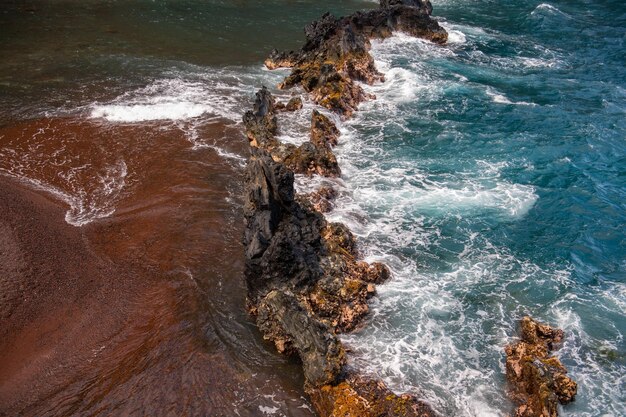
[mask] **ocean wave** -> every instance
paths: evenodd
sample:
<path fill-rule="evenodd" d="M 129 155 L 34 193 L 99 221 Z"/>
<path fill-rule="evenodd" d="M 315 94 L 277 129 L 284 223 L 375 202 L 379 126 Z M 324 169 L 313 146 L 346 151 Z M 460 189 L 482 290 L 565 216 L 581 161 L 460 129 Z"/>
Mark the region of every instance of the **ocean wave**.
<path fill-rule="evenodd" d="M 499 93 L 492 89 L 488 88 L 486 94 L 490 97 L 493 102 L 500 104 L 518 105 L 531 106 L 536 106 L 536 104 L 530 102 L 520 101 L 516 102 L 512 101 L 503 94 Z"/>
<path fill-rule="evenodd" d="M 105 167 L 103 171 L 92 177 L 96 180 L 87 185 L 77 185 L 78 181 L 73 178 L 79 175 L 78 171 L 82 171 L 81 167 L 69 171 L 63 177 L 69 189 L 65 190 L 30 176 L 24 166 L 15 163 L 9 168 L 0 168 L 0 172 L 4 172 L 7 175 L 51 195 L 70 206 L 65 215 L 65 220 L 68 224 L 79 227 L 90 223 L 96 220 L 108 217 L 115 212 L 115 205 L 126 185 L 126 178 L 128 173 L 126 163 L 122 159 L 116 163 Z"/>
<path fill-rule="evenodd" d="M 94 118 L 102 118 L 111 122 L 131 123 L 164 120 L 184 120 L 199 117 L 203 115 L 220 116 L 233 121 L 238 119 L 236 102 L 222 95 L 218 84 L 214 84 L 177 78 L 157 80 L 145 87 L 126 93 L 109 103 L 92 105 L 90 110 L 89 117 Z"/>
<path fill-rule="evenodd" d="M 555 6 L 548 3 L 541 3 L 531 12 L 531 16 L 544 15 L 557 15 L 568 18 L 572 18 L 568 13 L 563 12 Z"/>

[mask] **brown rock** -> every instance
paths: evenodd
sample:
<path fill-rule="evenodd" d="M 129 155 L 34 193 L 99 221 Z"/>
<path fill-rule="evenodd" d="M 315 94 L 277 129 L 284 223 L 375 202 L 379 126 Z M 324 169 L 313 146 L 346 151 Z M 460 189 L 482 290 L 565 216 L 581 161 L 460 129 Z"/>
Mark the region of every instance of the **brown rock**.
<path fill-rule="evenodd" d="M 382 416 L 413 417 L 431 417 L 436 416 L 428 404 L 418 400 L 410 394 L 396 395 L 385 386 L 382 382 L 355 375 L 351 375 L 336 385 L 327 385 L 317 389 L 307 389 L 313 404 L 320 417 L 378 417 Z"/>
<path fill-rule="evenodd" d="M 332 146 L 336 146 L 340 135 L 339 131 L 333 122 L 329 118 L 315 110 L 312 112 L 311 127 L 311 142 L 318 146 L 323 146 L 327 147 Z"/>
<path fill-rule="evenodd" d="M 314 192 L 310 193 L 304 196 L 312 203 L 313 208 L 321 213 L 326 213 L 331 211 L 334 207 L 332 201 L 336 198 L 337 194 L 336 190 L 329 186 L 324 186 Z"/>
<path fill-rule="evenodd" d="M 275 107 L 274 107 L 276 111 L 285 112 L 291 112 L 296 111 L 302 109 L 303 105 L 302 100 L 300 97 L 293 97 L 286 103 L 288 104 L 282 103 L 280 102 L 275 104 Z"/>
<path fill-rule="evenodd" d="M 527 316 L 521 320 L 521 340 L 517 342 L 506 346 L 506 372 L 509 385 L 509 395 L 517 406 L 513 414 L 516 417 L 556 417 L 558 413 L 557 403 L 565 404 L 574 400 L 577 390 L 577 383 L 567 376 L 567 370 L 556 357 L 550 355 L 552 351 L 556 349 L 563 338 L 563 331 L 538 322 Z"/>

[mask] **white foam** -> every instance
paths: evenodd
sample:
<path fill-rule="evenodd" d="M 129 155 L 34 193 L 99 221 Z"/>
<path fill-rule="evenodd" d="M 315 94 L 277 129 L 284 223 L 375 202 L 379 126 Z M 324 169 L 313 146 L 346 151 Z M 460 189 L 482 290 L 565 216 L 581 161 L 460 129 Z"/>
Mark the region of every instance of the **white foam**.
<path fill-rule="evenodd" d="M 160 120 L 182 120 L 197 117 L 212 111 L 212 107 L 192 102 L 171 102 L 167 103 L 136 104 L 118 105 L 114 104 L 106 105 L 95 105 L 89 117 L 96 118 L 103 118 L 109 121 L 116 122 L 136 122 Z"/>
<path fill-rule="evenodd" d="M 451 25 L 446 22 L 440 22 L 440 24 L 448 33 L 448 39 L 447 44 L 464 44 L 468 41 L 465 33 Z"/>
<path fill-rule="evenodd" d="M 520 101 L 516 102 L 512 101 L 503 94 L 499 93 L 489 87 L 485 93 L 490 97 L 493 102 L 500 104 L 516 105 L 531 106 L 536 106 L 536 104 L 530 102 Z"/>
<path fill-rule="evenodd" d="M 106 218 L 115 212 L 115 205 L 121 194 L 126 184 L 127 168 L 125 162 L 122 160 L 115 164 L 106 167 L 103 173 L 95 175 L 96 183 L 87 185 L 94 188 L 89 191 L 81 186 L 77 186 L 70 176 L 66 178 L 69 190 L 64 190 L 28 176 L 16 166 L 12 170 L 0 169 L 4 173 L 45 192 L 66 203 L 70 207 L 65 215 L 65 220 L 68 224 L 79 227 L 90 223 L 98 219 Z"/>
<path fill-rule="evenodd" d="M 217 96 L 215 92 L 220 90 L 217 82 L 206 82 L 187 80 L 183 78 L 172 78 L 154 81 L 145 87 L 126 93 L 109 103 L 102 104 L 96 103 L 91 106 L 89 117 L 94 118 L 102 118 L 110 122 L 131 123 L 162 120 L 180 121 L 195 118 L 205 115 L 221 116 L 227 119 L 235 120 L 235 111 L 233 104 L 226 98 Z"/>
<path fill-rule="evenodd" d="M 562 12 L 561 10 L 554 6 L 548 3 L 540 3 L 531 13 L 531 15 L 535 15 L 539 13 L 555 14 L 570 18 L 571 16 L 566 13 Z"/>

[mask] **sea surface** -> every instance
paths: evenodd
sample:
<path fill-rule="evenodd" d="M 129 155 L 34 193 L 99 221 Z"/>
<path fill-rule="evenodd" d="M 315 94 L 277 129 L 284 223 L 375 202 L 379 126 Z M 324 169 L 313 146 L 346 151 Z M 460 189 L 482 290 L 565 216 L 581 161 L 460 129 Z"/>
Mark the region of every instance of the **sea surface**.
<path fill-rule="evenodd" d="M 387 81 L 365 88 L 378 98 L 363 104 L 352 119 L 338 122 L 342 135 L 336 151 L 344 176 L 334 182 L 341 194 L 328 219 L 346 223 L 357 236 L 366 259 L 384 261 L 393 271 L 393 280 L 379 287 L 367 327 L 342 339 L 351 348 L 350 365 L 385 380 L 395 391 L 417 393 L 445 416 L 503 416 L 513 407 L 505 395 L 504 346 L 516 339 L 518 319 L 527 314 L 565 330 L 565 342 L 557 354 L 579 385 L 577 400 L 561 410 L 567 416 L 626 416 L 626 46 L 626 5 L 621 1 L 433 1 L 434 15 L 450 33 L 448 45 L 439 46 L 400 34 L 386 40 L 373 42 L 372 53 Z M 283 100 L 302 91 L 277 91 L 274 87 L 288 72 L 264 70 L 261 62 L 271 49 L 294 49 L 303 42 L 302 26 L 329 10 L 338 15 L 377 5 L 372 1 L 131 1 L 4 1 L 0 9 L 0 170 L 66 202 L 66 222 L 80 228 L 106 221 L 137 219 L 135 226 L 124 229 L 136 246 L 156 244 L 143 233 L 147 219 L 160 209 L 168 222 L 151 258 L 172 282 L 193 279 L 198 289 L 191 303 L 187 294 L 176 301 L 177 309 L 206 322 L 194 338 L 218 334 L 193 349 L 230 348 L 232 361 L 250 374 L 247 385 L 264 385 L 255 397 L 241 395 L 231 406 L 242 415 L 311 415 L 298 378 L 284 376 L 299 369 L 264 345 L 244 311 L 237 234 L 241 232 L 241 176 L 248 146 L 241 132 L 241 114 L 250 107 L 255 90 L 266 84 Z M 306 140 L 308 115 L 281 115 L 281 140 L 297 143 Z M 211 245 L 218 247 L 221 235 L 233 248 L 223 252 L 202 249 L 212 229 Z M 328 180 L 297 178 L 298 188 L 304 192 Z M 204 263 L 216 255 L 224 269 L 213 274 Z M 219 220 L 206 222 L 204 208 L 219 211 Z M 163 255 L 172 249 L 178 255 L 163 263 Z M 305 100 L 306 111 L 316 107 Z"/>

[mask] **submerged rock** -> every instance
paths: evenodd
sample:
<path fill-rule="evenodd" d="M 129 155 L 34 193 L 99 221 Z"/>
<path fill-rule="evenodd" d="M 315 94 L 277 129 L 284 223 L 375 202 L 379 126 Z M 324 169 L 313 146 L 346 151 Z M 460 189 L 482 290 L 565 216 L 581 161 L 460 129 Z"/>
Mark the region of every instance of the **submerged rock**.
<path fill-rule="evenodd" d="M 521 322 L 521 340 L 517 342 L 506 346 L 506 373 L 509 384 L 509 394 L 517 406 L 512 416 L 517 417 L 556 417 L 558 413 L 558 403 L 565 404 L 574 400 L 577 390 L 577 383 L 567 376 L 567 371 L 558 358 L 550 354 L 557 349 L 563 338 L 563 331 L 538 322 L 529 317 L 524 317 Z"/>

